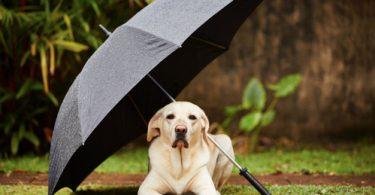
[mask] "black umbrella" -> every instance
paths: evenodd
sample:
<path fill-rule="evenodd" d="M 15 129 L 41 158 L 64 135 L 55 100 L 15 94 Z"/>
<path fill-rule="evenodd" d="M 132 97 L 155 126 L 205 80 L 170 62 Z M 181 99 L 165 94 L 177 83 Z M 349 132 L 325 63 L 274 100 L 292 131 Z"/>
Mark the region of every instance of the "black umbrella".
<path fill-rule="evenodd" d="M 220 145 L 208 134 L 206 135 L 210 140 L 232 163 L 233 164 L 239 169 L 239 173 L 249 181 L 262 195 L 266 195 L 270 194 L 254 176 L 248 172 L 247 168 L 244 168 L 231 157 Z M 170 101 L 175 102 L 176 100 L 171 96 L 167 90 L 165 90 L 163 86 L 159 84 L 159 82 L 153 78 L 150 74 L 146 74 L 158 88 L 168 97 Z M 104 26 L 100 25 L 99 24 L 100 28 L 109 36 L 112 33 L 108 31 Z M 137 109 L 138 115 L 142 118 L 144 118 L 141 112 Z M 134 104 L 135 108 L 136 107 L 138 105 Z"/>
<path fill-rule="evenodd" d="M 49 174 L 49 190 L 50 194 L 65 186 L 74 190 L 90 172 L 108 157 L 124 145 L 142 134 L 146 133 L 146 121 L 151 118 L 152 114 L 170 101 L 155 83 L 156 79 L 174 98 L 185 87 L 194 76 L 216 57 L 226 51 L 237 29 L 261 1 L 239 0 L 157 0 L 142 10 L 126 23 L 117 28 L 91 57 L 73 83 L 63 101 L 56 120 L 51 144 Z"/>

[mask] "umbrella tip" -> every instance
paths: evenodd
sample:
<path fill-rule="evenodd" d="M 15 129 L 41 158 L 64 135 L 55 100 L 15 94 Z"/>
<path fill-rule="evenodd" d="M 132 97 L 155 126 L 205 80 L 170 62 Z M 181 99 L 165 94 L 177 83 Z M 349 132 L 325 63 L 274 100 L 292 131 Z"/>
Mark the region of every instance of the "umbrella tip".
<path fill-rule="evenodd" d="M 108 36 L 112 35 L 111 34 L 111 32 L 106 29 L 102 24 L 99 24 L 99 28 L 100 27 L 103 32 L 104 30 L 104 33 Z"/>

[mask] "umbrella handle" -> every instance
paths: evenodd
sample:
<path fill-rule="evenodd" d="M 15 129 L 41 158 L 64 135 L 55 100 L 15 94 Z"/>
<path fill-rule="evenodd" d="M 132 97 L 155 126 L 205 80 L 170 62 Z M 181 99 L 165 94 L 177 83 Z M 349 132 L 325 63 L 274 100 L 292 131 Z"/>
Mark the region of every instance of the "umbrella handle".
<path fill-rule="evenodd" d="M 206 135 L 209 139 L 224 155 L 237 167 L 240 172 L 240 176 L 241 175 L 246 178 L 247 181 L 254 186 L 259 193 L 263 195 L 270 195 L 270 194 L 265 188 L 254 176 L 249 173 L 247 169 L 242 167 L 241 165 L 236 162 L 234 158 L 233 158 L 226 152 L 224 148 L 221 147 L 219 143 L 216 142 L 214 138 L 213 138 L 208 134 Z"/>
<path fill-rule="evenodd" d="M 261 195 L 271 195 L 271 193 L 267 191 L 265 187 L 263 186 L 262 185 L 252 174 L 250 174 L 246 168 L 242 168 L 241 170 L 240 168 L 240 172 L 239 174 L 245 178 L 246 178 L 247 181 L 252 184 Z"/>

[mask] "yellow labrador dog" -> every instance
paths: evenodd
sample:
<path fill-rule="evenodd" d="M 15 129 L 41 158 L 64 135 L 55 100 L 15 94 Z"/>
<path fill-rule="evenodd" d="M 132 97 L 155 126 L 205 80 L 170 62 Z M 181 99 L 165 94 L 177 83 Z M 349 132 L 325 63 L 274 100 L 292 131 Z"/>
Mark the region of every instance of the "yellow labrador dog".
<path fill-rule="evenodd" d="M 140 187 L 138 193 L 140 195 L 151 195 L 171 193 L 178 194 L 189 192 L 201 195 L 214 195 L 219 194 L 220 189 L 231 175 L 232 164 L 207 138 L 209 126 L 209 121 L 203 110 L 194 104 L 187 102 L 174 102 L 167 105 L 161 109 L 153 116 L 148 125 L 147 139 L 151 144 L 149 150 L 149 173 Z M 231 140 L 227 135 L 211 135 L 230 155 L 234 156 Z"/>

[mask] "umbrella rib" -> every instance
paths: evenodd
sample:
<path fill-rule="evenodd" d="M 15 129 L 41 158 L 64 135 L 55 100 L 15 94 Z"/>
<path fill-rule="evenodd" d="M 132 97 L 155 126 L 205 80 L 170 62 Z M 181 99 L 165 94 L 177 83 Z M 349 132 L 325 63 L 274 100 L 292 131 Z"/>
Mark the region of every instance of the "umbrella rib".
<path fill-rule="evenodd" d="M 200 41 L 215 47 L 225 50 L 227 50 L 227 47 L 224 46 L 210 41 L 197 37 L 193 36 L 190 36 L 191 39 L 192 37 L 192 39 Z"/>
<path fill-rule="evenodd" d="M 147 128 L 147 122 L 143 116 L 140 110 L 136 104 L 134 100 L 130 94 L 129 92 L 128 96 L 133 105 L 136 110 L 138 114 L 141 118 L 146 126 Z"/>

